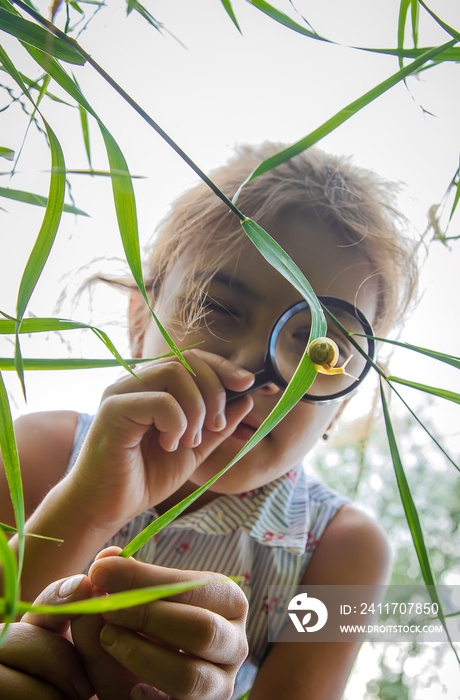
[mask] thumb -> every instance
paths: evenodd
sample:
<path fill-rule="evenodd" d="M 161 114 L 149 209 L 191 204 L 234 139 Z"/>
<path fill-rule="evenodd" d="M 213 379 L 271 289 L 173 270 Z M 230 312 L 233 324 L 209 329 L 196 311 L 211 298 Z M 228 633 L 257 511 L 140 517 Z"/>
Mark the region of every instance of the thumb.
<path fill-rule="evenodd" d="M 53 605 L 58 606 L 67 603 L 79 601 L 91 597 L 92 593 L 92 585 L 90 580 L 85 574 L 79 574 L 74 576 L 59 580 L 52 583 L 40 593 L 34 602 L 37 605 Z M 22 621 L 37 626 L 59 633 L 64 633 L 68 627 L 70 618 L 71 619 L 77 615 L 41 614 L 36 614 L 29 612 L 23 616 Z"/>

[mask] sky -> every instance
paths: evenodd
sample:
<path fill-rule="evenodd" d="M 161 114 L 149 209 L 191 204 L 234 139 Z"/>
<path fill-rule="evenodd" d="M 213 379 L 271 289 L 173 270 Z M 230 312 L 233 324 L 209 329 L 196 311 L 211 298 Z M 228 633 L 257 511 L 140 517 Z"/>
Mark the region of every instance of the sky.
<path fill-rule="evenodd" d="M 80 35 L 80 44 L 116 79 L 207 173 L 227 160 L 237 144 L 273 141 L 292 144 L 398 69 L 397 58 L 358 51 L 350 46 L 392 47 L 396 44 L 398 0 L 348 0 L 299 1 L 295 6 L 317 31 L 337 44 L 313 41 L 276 24 L 244 0 L 232 2 L 243 34 L 232 24 L 219 0 L 173 0 L 144 3 L 166 30 L 161 34 L 134 13 L 126 18 L 124 1 L 111 0 Z M 355 163 L 400 184 L 399 207 L 410 223 L 412 236 L 420 237 L 426 229 L 428 208 L 440 202 L 458 166 L 460 143 L 458 116 L 460 112 L 459 67 L 446 64 L 398 85 L 322 140 L 321 148 L 351 157 Z M 30 314 L 71 318 L 104 327 L 122 353 L 129 356 L 126 328 L 126 298 L 100 287 L 79 291 L 90 274 L 120 272 L 122 254 L 108 179 L 72 175 L 67 199 L 89 214 L 88 218 L 64 214 L 56 243 L 29 305 Z M 135 181 L 141 245 L 145 247 L 173 199 L 197 180 L 194 172 L 89 68 L 71 67 L 86 97 L 120 144 L 132 173 L 142 177 Z M 460 242 L 447 246 L 434 241 L 424 256 L 420 302 L 401 336 L 407 342 L 459 355 Z M 26 374 L 27 405 L 14 373 L 4 373 L 13 414 L 64 408 L 95 412 L 103 389 L 121 374 L 117 369 L 104 371 L 32 373 Z M 0 199 L 0 309 L 14 316 L 17 291 L 23 269 L 41 223 L 43 209 Z M 0 185 L 47 195 L 50 159 L 42 134 L 30 128 L 13 178 L 2 175 Z M 68 169 L 88 168 L 77 110 L 47 101 L 42 110 L 63 145 Z M 24 356 L 107 356 L 91 332 L 73 332 L 59 338 L 51 336 L 23 344 Z M 460 391 L 459 373 L 403 350 L 392 357 L 392 374 Z M 18 102 L 0 114 L 0 145 L 20 150 L 28 122 Z M 459 448 L 459 406 L 434 402 L 433 421 L 454 450 Z M 0 32 L 0 42 L 27 75 L 38 75 L 23 49 L 10 37 Z M 420 46 L 447 41 L 444 32 L 421 9 Z M 452 0 L 432 0 L 430 7 L 450 25 L 460 28 L 460 4 Z M 90 123 L 93 168 L 106 170 L 107 162 L 97 125 Z M 300 22 L 290 2 L 282 0 L 276 5 Z M 0 355 L 12 356 L 13 346 L 2 338 Z M 451 223 L 450 235 L 460 235 L 460 214 Z M 36 2 L 43 13 L 48 12 L 48 2 Z M 65 97 L 56 85 L 50 85 L 54 94 Z M 0 92 L 0 109 L 9 100 Z M 0 172 L 8 170 L 6 161 L 0 163 Z M 62 12 L 56 21 L 62 27 Z"/>

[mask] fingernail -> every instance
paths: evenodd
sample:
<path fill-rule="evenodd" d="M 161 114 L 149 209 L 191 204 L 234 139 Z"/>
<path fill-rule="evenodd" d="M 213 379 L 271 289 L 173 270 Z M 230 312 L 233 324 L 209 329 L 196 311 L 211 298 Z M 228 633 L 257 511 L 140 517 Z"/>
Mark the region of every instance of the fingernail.
<path fill-rule="evenodd" d="M 226 423 L 227 423 L 225 414 L 222 412 L 220 412 L 216 415 L 215 420 L 215 426 L 217 430 L 221 430 L 226 427 Z"/>
<path fill-rule="evenodd" d="M 202 438 L 202 431 L 201 429 L 197 431 L 193 439 L 193 446 L 196 447 L 201 444 Z"/>
<path fill-rule="evenodd" d="M 58 595 L 61 599 L 67 597 L 76 591 L 84 577 L 84 574 L 80 574 L 66 579 L 61 585 L 58 592 Z"/>
<path fill-rule="evenodd" d="M 235 374 L 239 377 L 246 378 L 251 376 L 252 377 L 254 376 L 252 372 L 249 371 L 244 369 L 244 368 L 239 367 L 235 369 Z"/>
<path fill-rule="evenodd" d="M 137 686 L 132 689 L 132 690 L 130 694 L 130 700 L 145 700 L 146 696 L 145 689 L 141 686 Z"/>
<path fill-rule="evenodd" d="M 100 636 L 101 643 L 105 646 L 112 646 L 116 642 L 118 634 L 116 628 L 112 625 L 109 624 L 104 626 L 101 631 Z"/>

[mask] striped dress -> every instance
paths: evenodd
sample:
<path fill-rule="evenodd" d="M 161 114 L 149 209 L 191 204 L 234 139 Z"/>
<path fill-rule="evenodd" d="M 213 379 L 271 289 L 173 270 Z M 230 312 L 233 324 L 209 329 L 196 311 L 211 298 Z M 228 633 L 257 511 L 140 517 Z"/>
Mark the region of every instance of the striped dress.
<path fill-rule="evenodd" d="M 136 559 L 172 568 L 194 570 L 207 570 L 243 578 L 240 585 L 250 602 L 247 628 L 250 655 L 239 672 L 232 700 L 237 698 L 249 688 L 268 645 L 267 615 L 273 605 L 279 605 L 279 600 L 269 600 L 268 585 L 294 586 L 300 581 L 318 541 L 329 523 L 340 507 L 349 501 L 306 473 L 299 464 L 287 474 L 251 492 L 221 495 L 196 511 L 181 516 L 154 536 L 136 555 Z M 152 507 L 124 526 L 107 544 L 123 547 L 159 515 Z M 69 469 L 75 461 L 92 421 L 92 416 L 80 413 Z"/>

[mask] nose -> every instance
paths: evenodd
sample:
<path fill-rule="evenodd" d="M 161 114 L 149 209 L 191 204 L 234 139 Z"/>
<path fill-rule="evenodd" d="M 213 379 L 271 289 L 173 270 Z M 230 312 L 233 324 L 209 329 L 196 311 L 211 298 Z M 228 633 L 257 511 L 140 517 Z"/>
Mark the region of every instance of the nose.
<path fill-rule="evenodd" d="M 255 372 L 264 368 L 264 361 L 267 348 L 267 340 L 263 341 L 258 339 L 253 339 L 246 337 L 241 339 L 237 342 L 233 342 L 232 350 L 228 358 L 248 371 Z"/>

